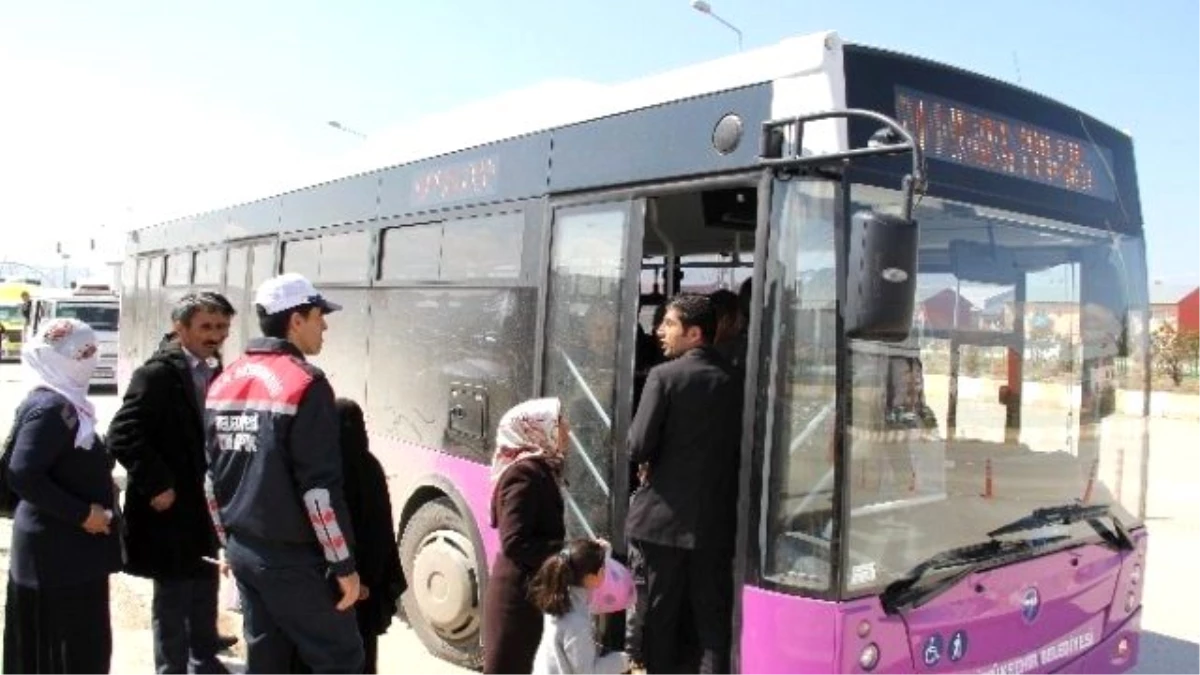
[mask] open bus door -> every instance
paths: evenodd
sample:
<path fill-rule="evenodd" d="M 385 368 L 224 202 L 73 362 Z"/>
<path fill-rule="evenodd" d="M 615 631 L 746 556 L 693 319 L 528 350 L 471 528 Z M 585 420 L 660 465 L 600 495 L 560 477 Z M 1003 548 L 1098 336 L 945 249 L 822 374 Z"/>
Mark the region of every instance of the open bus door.
<path fill-rule="evenodd" d="M 647 201 L 640 198 L 616 198 L 602 202 L 594 198 L 553 201 L 548 278 L 545 289 L 540 371 L 541 395 L 560 397 L 571 426 L 569 444 L 572 461 L 567 463 L 570 493 L 566 495 L 568 536 L 607 536 L 618 550 L 624 550 L 623 530 L 630 488 L 624 439 L 632 416 L 640 261 Z"/>
<path fill-rule="evenodd" d="M 1026 348 L 1025 313 L 1027 286 L 1025 273 L 1013 263 L 1011 253 L 1000 247 L 985 247 L 969 242 L 952 242 L 951 247 L 952 272 L 959 288 L 942 298 L 953 298 L 949 310 L 938 313 L 944 326 L 925 324 L 924 337 L 948 340 L 949 366 L 946 418 L 946 436 L 949 441 L 958 437 L 963 412 L 971 422 L 968 427 L 977 428 L 971 436 L 978 438 L 979 428 L 1003 429 L 1003 436 L 992 440 L 1016 445 L 1021 438 L 1024 358 Z M 972 396 L 976 409 L 965 411 L 961 409 L 959 393 L 965 370 L 965 376 L 981 382 L 999 381 L 993 400 L 996 407 L 982 403 L 987 398 Z M 962 291 L 964 282 L 973 290 L 976 301 L 989 303 L 978 309 Z M 998 415 L 1003 418 L 986 421 Z"/>

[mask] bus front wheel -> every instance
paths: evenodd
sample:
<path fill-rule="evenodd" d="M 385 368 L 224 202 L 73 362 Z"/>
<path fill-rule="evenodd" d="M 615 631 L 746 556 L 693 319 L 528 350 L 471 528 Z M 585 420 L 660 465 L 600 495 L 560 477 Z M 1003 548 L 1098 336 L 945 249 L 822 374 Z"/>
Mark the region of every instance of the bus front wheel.
<path fill-rule="evenodd" d="M 430 652 L 438 657 L 469 668 L 479 668 L 482 663 L 480 632 L 482 612 L 482 588 L 480 572 L 480 555 L 471 543 L 465 523 L 448 498 L 442 497 L 423 504 L 410 518 L 400 538 L 400 556 L 409 588 L 402 598 L 403 609 L 412 627 Z"/>

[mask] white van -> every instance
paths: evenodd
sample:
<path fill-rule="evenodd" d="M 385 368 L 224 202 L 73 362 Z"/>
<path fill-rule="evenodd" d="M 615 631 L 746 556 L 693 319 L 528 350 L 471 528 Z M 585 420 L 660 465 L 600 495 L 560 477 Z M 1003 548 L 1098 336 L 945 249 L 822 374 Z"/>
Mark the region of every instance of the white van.
<path fill-rule="evenodd" d="M 72 291 L 48 290 L 37 293 L 34 297 L 26 332 L 31 335 L 36 333 L 42 323 L 50 318 L 74 318 L 89 324 L 96 333 L 99 362 L 91 381 L 92 386 L 116 386 L 116 372 L 118 349 L 119 299 L 108 286 L 81 285 Z"/>

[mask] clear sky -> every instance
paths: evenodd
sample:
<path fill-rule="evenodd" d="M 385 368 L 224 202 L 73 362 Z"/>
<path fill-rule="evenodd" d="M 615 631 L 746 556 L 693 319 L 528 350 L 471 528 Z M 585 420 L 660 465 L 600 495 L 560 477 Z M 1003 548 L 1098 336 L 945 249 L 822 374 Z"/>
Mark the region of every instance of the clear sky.
<path fill-rule="evenodd" d="M 474 100 L 557 78 L 613 83 L 736 52 L 735 33 L 680 0 L 439 0 L 413 1 L 207 0 L 203 2 L 0 0 L 0 259 L 53 261 L 55 240 L 123 228 L 158 216 L 221 204 L 226 196 L 260 196 L 254 188 L 302 168 L 331 162 L 364 141 L 325 125 L 331 118 L 370 135 Z M 746 50 L 798 34 L 833 28 L 847 40 L 912 53 L 1027 86 L 1133 134 L 1152 277 L 1171 283 L 1200 283 L 1200 175 L 1196 136 L 1200 115 L 1200 17 L 1197 0 L 1013 0 L 1003 3 L 934 0 L 912 3 L 873 0 L 711 0 L 715 12 L 743 30 Z"/>

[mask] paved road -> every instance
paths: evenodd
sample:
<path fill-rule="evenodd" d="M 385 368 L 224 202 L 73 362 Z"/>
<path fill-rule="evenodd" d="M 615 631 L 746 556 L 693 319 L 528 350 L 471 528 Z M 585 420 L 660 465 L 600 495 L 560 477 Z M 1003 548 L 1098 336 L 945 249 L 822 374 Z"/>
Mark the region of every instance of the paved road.
<path fill-rule="evenodd" d="M 1143 651 L 1136 673 L 1200 673 L 1200 606 L 1195 601 L 1200 595 L 1200 579 L 1195 570 L 1200 554 L 1200 504 L 1200 453 L 1195 450 L 1196 437 L 1200 437 L 1200 422 L 1193 420 L 1154 419 L 1151 424 L 1152 442 L 1148 505 L 1148 525 L 1152 536 L 1146 574 Z M 112 610 L 115 633 L 114 673 L 153 673 L 149 619 L 150 585 L 143 580 L 116 574 L 113 584 Z M 381 642 L 381 672 L 463 673 L 468 672 L 429 656 L 408 626 L 398 620 Z M 0 437 L 8 432 L 10 414 L 20 394 L 14 365 L 0 365 Z M 106 425 L 119 404 L 115 395 L 94 396 L 102 423 Z M 8 569 L 9 521 L 0 519 L 0 570 Z M 225 630 L 240 634 L 239 617 L 235 614 L 224 614 Z M 234 658 L 229 664 L 238 669 L 241 662 Z M 0 601 L 4 588 L 0 583 Z"/>

